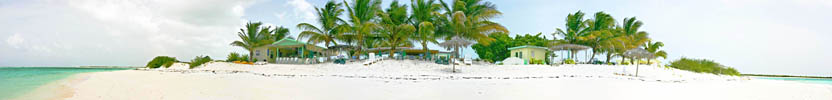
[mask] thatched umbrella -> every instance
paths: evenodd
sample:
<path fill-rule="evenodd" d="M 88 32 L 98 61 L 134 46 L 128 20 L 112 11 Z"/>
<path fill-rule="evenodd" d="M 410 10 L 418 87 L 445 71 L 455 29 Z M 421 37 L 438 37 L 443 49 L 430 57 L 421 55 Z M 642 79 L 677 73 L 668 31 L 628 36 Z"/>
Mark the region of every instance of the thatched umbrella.
<path fill-rule="evenodd" d="M 631 57 L 639 59 L 646 58 L 650 58 L 654 56 L 654 54 L 644 49 L 640 48 L 636 48 L 634 49 L 628 50 L 624 52 L 624 56 Z M 636 75 L 634 76 L 638 76 L 638 72 L 639 66 L 638 62 L 635 62 L 636 66 L 637 64 Z"/>
<path fill-rule="evenodd" d="M 472 44 L 474 44 L 473 43 L 465 39 L 457 37 L 453 37 L 451 40 L 447 40 L 442 42 L 443 43 L 439 43 L 439 46 L 441 46 L 448 49 L 452 48 L 456 48 L 454 50 L 455 56 L 459 56 L 459 48 L 462 47 L 466 47 Z M 454 62 L 451 62 L 453 69 L 452 69 L 455 74 L 455 64 L 452 63 Z M 453 59 L 453 57 L 451 58 Z"/>
<path fill-rule="evenodd" d="M 574 44 L 559 44 L 561 45 L 557 45 L 550 47 L 550 50 L 558 51 L 562 50 L 566 50 L 573 51 L 570 54 L 569 58 L 572 59 L 574 52 L 591 48 L 592 47 L 582 45 Z"/>

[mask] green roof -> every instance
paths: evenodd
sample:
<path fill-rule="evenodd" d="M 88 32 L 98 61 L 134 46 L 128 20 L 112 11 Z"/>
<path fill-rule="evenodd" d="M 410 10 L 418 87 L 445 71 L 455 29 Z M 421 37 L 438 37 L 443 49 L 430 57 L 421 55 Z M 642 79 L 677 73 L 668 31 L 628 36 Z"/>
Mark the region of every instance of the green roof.
<path fill-rule="evenodd" d="M 529 45 L 525 45 L 523 46 L 511 47 L 507 49 L 510 50 L 511 50 L 523 48 L 538 48 L 547 50 L 549 49 L 545 47 L 535 46 Z"/>
<path fill-rule="evenodd" d="M 289 38 L 286 38 L 282 39 L 278 41 L 272 43 L 272 45 L 279 46 L 290 46 L 305 45 L 306 43 L 298 41 L 294 39 Z"/>

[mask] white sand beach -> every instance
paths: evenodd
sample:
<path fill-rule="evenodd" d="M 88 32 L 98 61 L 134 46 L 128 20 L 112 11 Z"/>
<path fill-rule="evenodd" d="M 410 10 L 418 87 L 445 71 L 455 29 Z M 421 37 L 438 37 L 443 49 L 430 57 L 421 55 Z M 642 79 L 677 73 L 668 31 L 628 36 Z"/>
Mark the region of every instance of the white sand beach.
<path fill-rule="evenodd" d="M 655 66 L 640 65 L 639 77 L 623 76 L 619 73 L 635 74 L 635 66 L 581 65 L 563 65 L 559 66 L 537 65 L 467 65 L 457 66 L 459 73 L 450 73 L 451 66 L 435 64 L 428 62 L 406 60 L 402 61 L 387 60 L 374 65 L 364 66 L 357 63 L 344 65 L 332 64 L 302 65 L 271 64 L 267 65 L 247 65 L 218 62 L 209 63 L 195 69 L 187 69 L 185 64 L 166 69 L 132 70 L 88 73 L 75 75 L 65 84 L 71 91 L 64 91 L 72 94 L 66 100 L 191 100 L 195 99 L 228 100 L 270 100 L 281 99 L 304 100 L 420 100 L 429 99 L 452 100 L 469 99 L 492 100 L 549 100 L 553 99 L 582 100 L 738 100 L 832 100 L 832 86 L 826 85 L 753 79 L 746 77 L 719 76 L 710 74 L 702 74 Z"/>

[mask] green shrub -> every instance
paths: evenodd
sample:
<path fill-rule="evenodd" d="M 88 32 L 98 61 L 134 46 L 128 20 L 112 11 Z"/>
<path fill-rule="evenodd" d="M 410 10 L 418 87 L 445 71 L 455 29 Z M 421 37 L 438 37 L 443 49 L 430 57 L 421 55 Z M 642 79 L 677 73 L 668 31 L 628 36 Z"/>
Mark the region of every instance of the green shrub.
<path fill-rule="evenodd" d="M 246 55 L 240 55 L 239 53 L 235 53 L 234 52 L 230 53 L 227 57 L 226 62 L 241 61 L 248 61 L 248 58 L 247 60 L 248 56 Z"/>
<path fill-rule="evenodd" d="M 192 69 L 195 68 L 195 67 L 211 61 L 213 60 L 208 56 L 198 56 L 192 60 L 191 61 L 189 67 L 190 68 Z"/>
<path fill-rule="evenodd" d="M 529 64 L 543 64 L 546 63 L 542 60 L 534 59 L 530 59 Z"/>
<path fill-rule="evenodd" d="M 157 56 L 149 62 L 147 63 L 146 67 L 149 68 L 158 68 L 162 66 L 164 66 L 166 68 L 170 67 L 170 66 L 176 62 L 180 62 L 174 57 L 162 56 Z"/>
<path fill-rule="evenodd" d="M 245 55 L 242 55 L 238 58 L 242 59 L 239 61 L 251 61 L 249 59 L 249 55 L 247 54 L 243 54 Z"/>
<path fill-rule="evenodd" d="M 567 64 L 575 64 L 577 63 L 573 60 L 571 59 L 568 59 L 564 60 L 564 63 Z"/>
<path fill-rule="evenodd" d="M 710 73 L 720 75 L 730 75 L 737 76 L 741 74 L 733 68 L 728 67 L 715 62 L 710 60 L 702 59 L 696 59 L 682 58 L 679 60 L 673 61 L 669 66 L 677 69 L 691 71 L 699 73 Z"/>

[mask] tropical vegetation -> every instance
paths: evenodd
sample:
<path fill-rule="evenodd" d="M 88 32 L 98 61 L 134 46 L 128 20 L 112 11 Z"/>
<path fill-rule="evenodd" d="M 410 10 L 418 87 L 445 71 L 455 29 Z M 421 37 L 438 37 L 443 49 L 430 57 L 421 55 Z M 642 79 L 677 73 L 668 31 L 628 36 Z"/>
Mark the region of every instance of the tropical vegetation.
<path fill-rule="evenodd" d="M 189 68 L 192 69 L 203 64 L 208 62 L 213 61 L 209 56 L 196 56 L 194 59 L 193 58 L 189 64 Z"/>
<path fill-rule="evenodd" d="M 567 50 L 570 54 L 565 56 L 574 62 L 595 62 L 596 55 L 602 55 L 606 58 L 605 63 L 610 63 L 612 59 L 617 57 L 624 61 L 629 58 L 631 62 L 634 58 L 623 54 L 627 51 L 635 49 L 645 49 L 655 56 L 648 58 L 648 62 L 655 58 L 666 58 L 668 52 L 658 49 L 665 45 L 661 42 L 654 42 L 648 37 L 648 33 L 640 30 L 643 23 L 634 17 L 627 17 L 619 22 L 610 14 L 603 12 L 596 12 L 591 15 L 587 15 L 580 11 L 568 14 L 565 19 L 564 27 L 556 28 L 551 39 L 544 38 L 541 33 L 535 34 L 517 35 L 510 38 L 508 29 L 500 24 L 490 20 L 500 17 L 503 13 L 498 10 L 495 4 L 481 0 L 451 0 L 447 1 L 435 0 L 411 0 L 409 5 L 393 1 L 383 10 L 381 0 L 353 0 L 349 2 L 345 0 L 341 2 L 337 1 L 329 1 L 321 7 L 316 7 L 316 23 L 301 23 L 295 26 L 303 31 L 298 34 L 299 39 L 315 44 L 322 44 L 327 47 L 342 44 L 352 46 L 351 55 L 355 56 L 366 54 L 365 48 L 388 48 L 390 56 L 402 47 L 412 47 L 419 44 L 427 54 L 429 44 L 437 44 L 441 41 L 445 41 L 457 38 L 476 43 L 470 47 L 475 49 L 480 58 L 492 62 L 503 60 L 509 56 L 507 48 L 516 46 L 529 45 L 547 47 L 565 44 L 583 45 L 591 48 L 586 51 L 591 52 L 588 61 L 578 61 L 574 59 L 578 50 Z M 260 22 L 247 23 L 238 33 L 240 40 L 231 44 L 249 50 L 249 61 L 253 54 L 251 50 L 256 47 L 265 45 L 280 39 L 275 37 L 279 34 L 288 34 L 288 29 L 282 33 L 278 33 L 279 28 L 262 27 Z M 460 47 L 453 47 L 453 51 L 457 57 Z"/>
<path fill-rule="evenodd" d="M 175 57 L 163 56 L 157 56 L 146 64 L 146 67 L 149 68 L 159 68 L 163 66 L 166 68 L 170 67 L 173 64 L 177 62 L 179 62 Z"/>
<path fill-rule="evenodd" d="M 247 61 L 251 62 L 257 59 L 253 59 L 254 52 L 254 48 L 255 48 L 267 45 L 284 38 L 288 37 L 289 32 L 288 28 L 282 27 L 271 28 L 271 26 L 261 26 L 264 24 L 261 22 L 248 22 L 243 29 L 242 27 L 238 33 L 237 33 L 240 40 L 234 41 L 230 45 L 235 46 L 241 47 L 249 51 L 248 57 Z"/>
<path fill-rule="evenodd" d="M 720 75 L 730 75 L 737 76 L 741 75 L 740 73 L 733 68 L 726 66 L 722 65 L 711 60 L 703 59 L 698 59 L 684 58 L 684 57 L 680 59 L 675 61 L 670 62 L 669 67 L 675 68 L 677 69 L 690 71 L 700 73 L 710 73 Z"/>
<path fill-rule="evenodd" d="M 479 56 L 483 60 L 490 62 L 502 61 L 510 56 L 510 52 L 508 48 L 527 45 L 544 47 L 548 45 L 551 41 L 542 36 L 542 32 L 534 35 L 530 34 L 521 35 L 517 35 L 513 38 L 509 37 L 509 35 L 505 33 L 495 33 L 488 36 L 495 39 L 492 43 L 488 45 L 480 44 L 474 44 L 472 47 Z M 546 59 L 539 59 L 545 63 Z"/>

